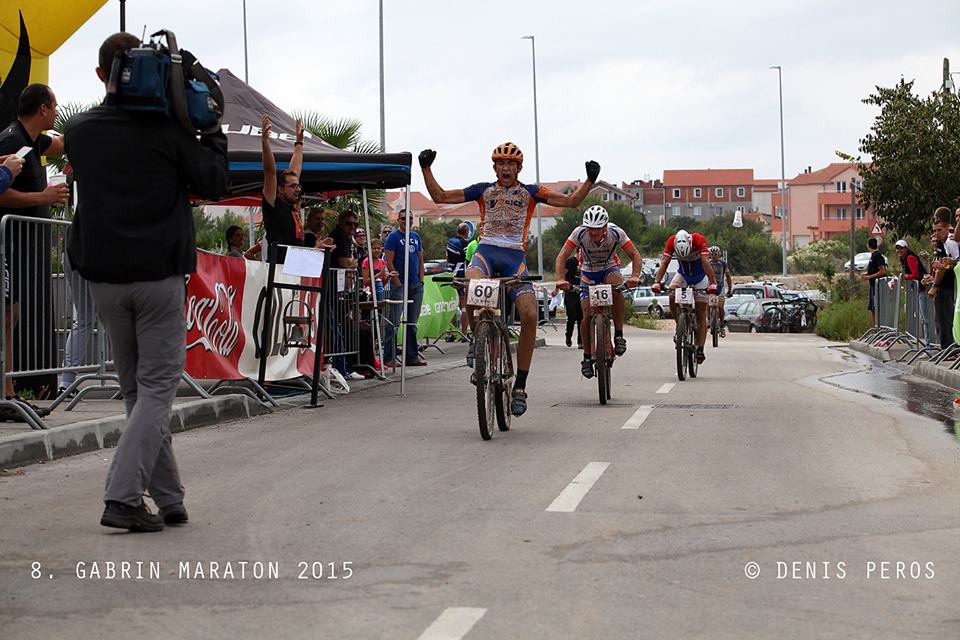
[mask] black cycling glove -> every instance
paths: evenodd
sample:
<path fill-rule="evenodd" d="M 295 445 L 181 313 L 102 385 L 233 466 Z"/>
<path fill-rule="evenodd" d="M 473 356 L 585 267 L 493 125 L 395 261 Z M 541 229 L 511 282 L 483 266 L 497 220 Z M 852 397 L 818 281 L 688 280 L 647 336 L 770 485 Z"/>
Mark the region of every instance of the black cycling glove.
<path fill-rule="evenodd" d="M 430 167 L 435 159 L 437 152 L 431 149 L 426 149 L 421 151 L 418 157 L 419 163 L 421 168 L 425 168 Z"/>
<path fill-rule="evenodd" d="M 595 161 L 590 160 L 585 163 L 587 176 L 588 180 L 595 183 L 596 182 L 600 172 L 600 165 Z M 422 165 L 422 159 L 421 162 Z"/>

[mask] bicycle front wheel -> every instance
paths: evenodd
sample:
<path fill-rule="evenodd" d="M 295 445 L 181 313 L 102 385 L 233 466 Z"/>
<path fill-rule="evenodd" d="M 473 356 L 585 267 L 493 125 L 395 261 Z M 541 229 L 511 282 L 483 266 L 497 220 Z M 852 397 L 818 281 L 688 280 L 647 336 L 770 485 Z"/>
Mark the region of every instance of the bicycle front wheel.
<path fill-rule="evenodd" d="M 607 344 L 609 329 L 606 317 L 601 314 L 594 314 L 591 320 L 591 343 L 593 350 L 595 374 L 598 384 L 598 393 L 600 404 L 605 405 L 609 396 L 609 372 Z"/>
<path fill-rule="evenodd" d="M 677 376 L 680 381 L 685 380 L 685 367 L 686 365 L 684 355 L 685 350 L 686 332 L 687 318 L 685 312 L 679 310 L 675 337 L 676 359 Z"/>
<path fill-rule="evenodd" d="M 474 371 L 477 399 L 478 422 L 481 436 L 483 440 L 491 440 L 493 433 L 493 426 L 495 418 L 496 374 L 497 364 L 496 357 L 494 327 L 491 322 L 480 322 L 475 333 L 475 352 Z"/>
<path fill-rule="evenodd" d="M 497 333 L 499 337 L 495 391 L 495 407 L 497 424 L 500 431 L 504 432 L 510 429 L 512 416 L 510 408 L 512 395 L 513 369 L 509 338 L 509 334 L 504 326 L 497 324 Z"/>
<path fill-rule="evenodd" d="M 717 348 L 719 343 L 720 323 L 719 318 L 719 314 L 716 307 L 712 307 L 710 315 L 710 329 L 712 340 L 712 347 Z"/>
<path fill-rule="evenodd" d="M 696 319 L 688 323 L 686 357 L 689 377 L 692 379 L 697 377 L 698 365 L 696 359 L 697 343 L 698 325 Z"/>

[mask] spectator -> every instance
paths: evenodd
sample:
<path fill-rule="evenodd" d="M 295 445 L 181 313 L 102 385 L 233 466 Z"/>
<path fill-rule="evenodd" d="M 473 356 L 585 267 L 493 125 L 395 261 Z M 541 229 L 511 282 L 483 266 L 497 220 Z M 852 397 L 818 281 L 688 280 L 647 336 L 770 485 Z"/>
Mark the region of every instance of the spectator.
<path fill-rule="evenodd" d="M 925 337 L 925 346 L 929 349 L 931 343 L 930 337 L 927 333 L 928 301 L 925 287 L 922 283 L 926 276 L 926 269 L 915 253 L 910 249 L 905 239 L 900 239 L 895 244 L 895 249 L 901 264 L 902 279 L 910 281 L 916 281 L 918 285 L 918 312 L 921 331 Z"/>
<path fill-rule="evenodd" d="M 113 347 L 116 367 L 128 419 L 108 472 L 101 525 L 138 531 L 159 531 L 167 524 L 185 523 L 188 518 L 169 425 L 171 409 L 185 363 L 185 277 L 196 270 L 196 242 L 189 196 L 193 194 L 213 201 L 228 191 L 227 138 L 219 127 L 198 137 L 175 120 L 160 114 L 126 111 L 105 103 L 71 119 L 63 135 L 77 181 L 81 186 L 68 246 L 69 260 L 90 285 L 91 293 Z M 115 54 L 140 45 L 132 34 L 120 33 L 109 36 L 100 49 L 97 76 L 107 85 Z M 148 491 L 160 514 L 152 514 L 142 500 Z"/>
<path fill-rule="evenodd" d="M 0 135 L 0 156 L 4 157 L 7 170 L 16 165 L 6 156 L 17 153 L 24 146 L 33 148 L 23 160 L 19 173 L 0 197 L 0 216 L 15 215 L 36 218 L 49 218 L 49 206 L 66 204 L 69 189 L 66 184 L 48 185 L 46 171 L 40 160 L 41 156 L 63 155 L 63 138 L 42 133 L 53 128 L 57 114 L 57 101 L 53 92 L 47 85 L 36 83 L 27 86 L 19 96 L 17 118 Z M 52 315 L 46 312 L 53 307 L 49 291 L 37 293 L 35 287 L 28 287 L 27 281 L 39 277 L 49 277 L 51 271 L 49 247 L 36 246 L 38 236 L 24 237 L 19 229 L 11 227 L 6 239 L 6 262 L 4 266 L 4 283 L 7 344 L 12 346 L 12 357 L 6 357 L 7 371 L 13 359 L 26 368 L 44 369 L 54 363 Z M 22 316 L 28 324 L 30 332 L 37 336 L 49 336 L 49 340 L 35 337 L 34 343 L 18 349 L 12 342 L 13 330 Z M 34 379 L 34 385 L 22 377 L 20 385 L 34 387 L 35 393 L 45 387 L 56 388 L 56 377 L 42 376 Z M 8 407 L 0 409 L 0 418 L 18 419 L 19 413 Z M 5 398 L 16 398 L 12 379 L 6 378 Z"/>
<path fill-rule="evenodd" d="M 385 244 L 387 238 L 394 228 L 390 225 L 385 225 L 381 228 L 380 237 L 381 241 Z"/>
<path fill-rule="evenodd" d="M 877 324 L 877 317 L 875 301 L 876 293 L 876 279 L 887 276 L 886 263 L 885 258 L 879 250 L 879 242 L 876 238 L 870 237 L 867 242 L 867 247 L 871 252 L 871 256 L 866 269 L 865 273 L 861 275 L 861 279 L 866 280 L 869 288 L 868 295 L 868 302 L 867 307 L 872 313 L 875 327 Z"/>
<path fill-rule="evenodd" d="M 232 225 L 225 231 L 225 236 L 227 247 L 226 255 L 233 257 L 244 257 L 244 247 L 246 240 L 244 231 L 242 227 L 236 225 Z"/>
<path fill-rule="evenodd" d="M 302 163 L 304 129 L 301 120 L 297 119 L 294 148 L 288 169 L 277 171 L 273 154 L 270 144 L 271 122 L 265 113 L 262 117 L 261 137 L 264 184 L 262 194 L 262 213 L 266 236 L 266 247 L 282 245 L 295 246 L 303 246 L 304 233 L 299 211 L 299 202 L 301 187 L 299 182 Z M 286 249 L 280 247 L 276 252 L 278 262 L 284 262 Z"/>
<path fill-rule="evenodd" d="M 385 297 L 385 284 L 389 277 L 385 267 L 385 261 L 382 256 L 383 254 L 383 243 L 378 239 L 373 239 L 371 245 L 373 256 L 374 282 L 375 299 L 378 303 L 383 301 Z M 370 257 L 365 257 L 361 265 L 363 273 L 363 282 L 368 294 L 370 293 Z"/>
<path fill-rule="evenodd" d="M 367 249 L 366 245 L 367 241 L 365 231 L 362 226 L 359 226 L 354 233 L 354 238 L 356 257 L 359 265 L 367 258 Z"/>
<path fill-rule="evenodd" d="M 583 316 L 579 292 L 567 289 L 564 293 L 564 304 L 567 318 L 565 336 L 565 343 L 567 347 L 572 347 L 572 335 L 576 332 L 578 349 L 582 349 L 582 337 L 579 329 Z M 565 269 L 563 280 L 573 286 L 581 285 L 580 276 L 579 261 L 577 255 L 570 255 L 564 263 Z M 551 295 L 557 295 L 559 288 L 555 288 Z"/>
<path fill-rule="evenodd" d="M 354 213 L 346 211 L 339 213 L 338 223 L 331 233 L 335 246 L 332 256 L 333 260 L 332 267 L 355 270 L 358 266 L 356 247 L 354 240 L 354 233 L 358 224 L 358 216 Z M 352 287 L 354 280 L 349 280 L 348 288 Z"/>
<path fill-rule="evenodd" d="M 447 271 L 457 278 L 464 278 L 467 263 L 466 252 L 469 241 L 470 226 L 465 223 L 461 223 L 457 226 L 456 235 L 447 240 L 446 251 Z M 465 287 L 457 286 L 460 314 L 456 324 L 465 335 L 470 329 L 470 318 L 466 310 L 465 299 Z M 447 341 L 452 342 L 454 335 L 448 335 Z"/>
<path fill-rule="evenodd" d="M 400 321 L 403 303 L 404 255 L 406 221 L 405 210 L 401 210 L 398 219 L 398 228 L 392 231 L 385 244 L 385 260 L 387 272 L 393 274 L 390 281 L 389 300 L 401 303 L 388 306 L 388 321 L 384 339 L 384 355 L 386 366 L 392 367 L 396 349 L 396 328 Z M 422 240 L 417 232 L 411 230 L 407 250 L 409 258 L 409 267 L 406 324 L 403 346 L 406 366 L 426 366 L 426 361 L 420 357 L 418 350 L 417 329 L 423 299 L 424 263 Z"/>
<path fill-rule="evenodd" d="M 935 243 L 935 256 L 930 268 L 936 272 L 927 292 L 928 296 L 934 298 L 934 303 L 937 331 L 941 348 L 953 344 L 953 323 L 955 296 L 955 276 L 953 268 L 960 257 L 960 245 L 950 237 L 950 210 L 946 207 L 940 207 L 935 211 L 933 229 L 934 235 L 932 239 Z"/>
<path fill-rule="evenodd" d="M 0 194 L 6 191 L 12 184 L 14 180 L 21 172 L 25 163 L 24 159 L 18 158 L 13 154 L 0 157 Z"/>
<path fill-rule="evenodd" d="M 334 211 L 317 207 L 313 207 L 308 210 L 304 227 L 304 246 L 308 247 L 321 249 L 328 248 L 333 249 L 335 246 L 334 240 L 325 234 L 325 218 L 327 214 L 335 214 Z"/>

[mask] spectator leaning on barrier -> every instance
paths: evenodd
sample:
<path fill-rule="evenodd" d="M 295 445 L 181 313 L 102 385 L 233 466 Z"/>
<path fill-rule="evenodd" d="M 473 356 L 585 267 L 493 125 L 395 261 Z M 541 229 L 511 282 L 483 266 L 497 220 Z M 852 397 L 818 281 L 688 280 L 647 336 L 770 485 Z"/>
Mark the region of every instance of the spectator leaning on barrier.
<path fill-rule="evenodd" d="M 389 273 L 394 274 L 389 283 L 390 287 L 388 299 L 402 304 L 393 304 L 388 307 L 388 321 L 384 336 L 384 355 L 386 366 L 392 366 L 396 349 L 396 331 L 402 313 L 404 267 L 404 252 L 406 221 L 405 210 L 401 210 L 398 219 L 398 228 L 391 233 L 385 244 L 385 256 L 386 268 Z M 405 362 L 409 366 L 423 366 L 428 363 L 418 355 L 417 330 L 424 292 L 423 284 L 425 271 L 422 241 L 418 233 L 410 230 L 408 247 L 409 259 L 408 298 L 406 320 L 407 324 L 404 339 Z"/>
<path fill-rule="evenodd" d="M 939 207 L 934 214 L 933 236 L 932 240 L 935 244 L 935 255 L 930 270 L 936 272 L 927 292 L 928 296 L 934 298 L 935 320 L 941 348 L 944 348 L 954 342 L 952 333 L 955 301 L 955 279 L 954 266 L 960 258 L 960 246 L 950 235 L 950 210 L 946 207 Z"/>
<path fill-rule="evenodd" d="M 297 119 L 294 147 L 288 169 L 278 171 L 270 144 L 272 126 L 268 115 L 264 114 L 262 118 L 261 137 L 264 184 L 262 194 L 262 212 L 267 246 L 280 245 L 299 246 L 303 244 L 304 233 L 299 211 L 299 203 L 301 188 L 299 180 L 302 164 L 304 128 L 301 121 Z M 283 262 L 287 251 L 279 247 L 277 254 L 277 262 Z"/>
<path fill-rule="evenodd" d="M 927 326 L 928 308 L 928 301 L 925 287 L 922 283 L 926 275 L 926 269 L 915 253 L 910 249 L 906 240 L 900 239 L 895 244 L 895 249 L 901 264 L 902 279 L 909 281 L 916 281 L 918 288 L 918 311 L 920 327 L 920 332 L 924 333 Z M 926 347 L 930 346 L 930 336 L 926 334 Z"/>
<path fill-rule="evenodd" d="M 244 247 L 246 240 L 245 234 L 242 227 L 236 225 L 232 225 L 225 231 L 225 238 L 227 246 L 227 250 L 226 255 L 233 257 L 244 257 Z"/>
<path fill-rule="evenodd" d="M 333 239 L 325 235 L 324 224 L 324 219 L 327 214 L 335 214 L 336 212 L 318 207 L 308 209 L 304 225 L 304 246 L 306 247 L 322 249 L 335 247 Z"/>
<path fill-rule="evenodd" d="M 867 246 L 871 254 L 865 273 L 861 275 L 861 279 L 866 280 L 869 288 L 867 309 L 873 312 L 874 324 L 876 324 L 877 318 L 875 301 L 876 293 L 876 279 L 887 276 L 886 262 L 885 258 L 879 250 L 879 239 L 870 237 L 867 242 Z"/>
<path fill-rule="evenodd" d="M 42 133 L 53 128 L 57 114 L 57 101 L 53 92 L 47 85 L 36 83 L 27 86 L 19 95 L 17 117 L 0 135 L 0 155 L 16 154 L 22 147 L 33 147 L 25 157 L 21 172 L 17 175 L 8 189 L 0 195 L 0 217 L 12 215 L 48 219 L 50 206 L 64 204 L 69 196 L 66 184 L 49 185 L 41 156 L 63 155 L 63 139 L 59 136 L 52 137 Z M 9 227 L 6 239 L 6 262 L 3 266 L 6 322 L 12 356 L 27 368 L 41 369 L 53 364 L 46 359 L 54 357 L 52 335 L 47 340 L 35 336 L 47 336 L 53 329 L 49 310 L 52 306 L 49 291 L 40 290 L 28 282 L 36 282 L 37 277 L 50 277 L 50 248 L 38 246 L 36 240 L 47 236 L 20 228 Z M 12 331 L 22 316 L 34 335 L 35 344 L 19 347 L 12 344 Z M 55 388 L 55 377 L 41 376 L 30 381 L 22 377 L 21 384 L 39 390 L 44 387 Z M 5 396 L 15 397 L 12 380 L 7 378 Z M 13 417 L 8 415 L 6 410 L 0 410 L 0 416 Z M 12 358 L 7 356 L 8 371 Z M 41 416 L 46 411 L 36 410 Z"/>
<path fill-rule="evenodd" d="M 108 472 L 101 525 L 139 531 L 159 531 L 165 525 L 187 522 L 184 497 L 169 427 L 171 409 L 185 362 L 185 276 L 196 270 L 196 243 L 189 193 L 214 201 L 227 192 L 227 138 L 219 128 L 198 137 L 164 114 L 126 111 L 105 103 L 69 120 L 63 137 L 77 180 L 79 197 L 68 245 L 69 260 L 89 283 L 92 296 L 114 349 L 114 358 L 128 419 Z M 106 85 L 115 54 L 140 45 L 138 39 L 131 34 L 118 33 L 109 37 L 100 48 L 97 75 Z M 159 509 L 159 515 L 152 514 L 142 500 L 147 492 Z"/>

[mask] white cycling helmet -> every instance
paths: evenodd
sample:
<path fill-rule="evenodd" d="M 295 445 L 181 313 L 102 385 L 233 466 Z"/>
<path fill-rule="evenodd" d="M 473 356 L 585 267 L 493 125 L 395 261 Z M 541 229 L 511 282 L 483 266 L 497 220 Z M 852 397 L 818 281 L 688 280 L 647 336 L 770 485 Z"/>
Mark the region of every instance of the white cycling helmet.
<path fill-rule="evenodd" d="M 584 212 L 582 220 L 583 226 L 590 228 L 601 228 L 608 224 L 609 220 L 609 216 L 607 211 L 601 206 L 595 205 L 590 207 Z"/>
<path fill-rule="evenodd" d="M 680 229 L 675 235 L 675 244 L 674 246 L 676 255 L 680 258 L 687 258 L 691 253 L 693 242 L 692 236 L 687 231 Z"/>

